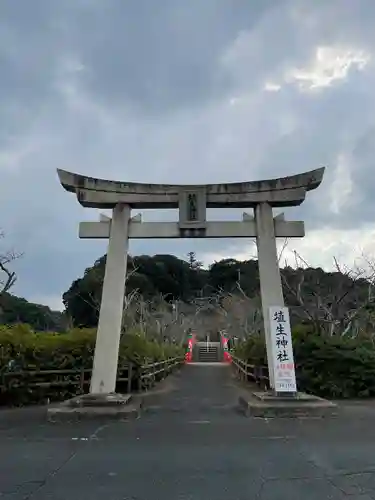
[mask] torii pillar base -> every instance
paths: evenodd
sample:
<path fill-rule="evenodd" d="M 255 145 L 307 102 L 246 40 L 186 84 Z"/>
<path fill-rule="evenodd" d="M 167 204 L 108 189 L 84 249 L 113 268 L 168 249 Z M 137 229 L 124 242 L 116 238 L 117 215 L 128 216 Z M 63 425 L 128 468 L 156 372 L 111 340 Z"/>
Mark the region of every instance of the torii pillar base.
<path fill-rule="evenodd" d="M 77 421 L 85 419 L 123 420 L 128 419 L 135 419 L 139 417 L 142 405 L 142 401 L 140 397 L 115 393 L 109 394 L 88 394 L 77 396 L 61 403 L 52 405 L 47 408 L 47 419 L 51 422 L 66 422 Z"/>
<path fill-rule="evenodd" d="M 289 418 L 308 417 L 312 418 L 321 417 L 332 417 L 338 415 L 338 408 L 337 404 L 325 399 L 312 395 L 301 392 L 296 393 L 292 396 L 279 393 L 276 394 L 272 391 L 257 392 L 250 392 L 239 397 L 239 406 L 240 410 L 244 415 L 249 417 L 268 418 L 283 417 Z"/>

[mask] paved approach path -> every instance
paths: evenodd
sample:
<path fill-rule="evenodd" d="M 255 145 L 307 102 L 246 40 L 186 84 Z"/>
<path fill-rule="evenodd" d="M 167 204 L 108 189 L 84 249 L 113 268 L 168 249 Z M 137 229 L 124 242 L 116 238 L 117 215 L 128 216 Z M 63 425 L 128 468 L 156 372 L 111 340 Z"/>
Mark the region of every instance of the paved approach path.
<path fill-rule="evenodd" d="M 76 424 L 49 424 L 45 422 L 43 408 L 0 411 L 0 500 L 104 500 L 278 500 L 369 499 L 375 497 L 375 407 L 370 404 L 352 404 L 345 407 L 341 416 L 334 419 L 267 420 L 246 418 L 235 411 L 237 391 L 227 366 L 192 366 L 185 367 L 166 382 L 163 392 L 146 398 L 148 409 L 139 420 L 113 423 L 83 422 Z"/>

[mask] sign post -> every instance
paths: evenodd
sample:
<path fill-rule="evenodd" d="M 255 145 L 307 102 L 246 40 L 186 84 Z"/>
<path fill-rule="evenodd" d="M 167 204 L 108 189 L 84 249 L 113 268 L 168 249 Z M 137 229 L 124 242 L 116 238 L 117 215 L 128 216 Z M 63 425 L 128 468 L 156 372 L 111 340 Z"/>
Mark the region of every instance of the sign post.
<path fill-rule="evenodd" d="M 295 369 L 290 322 L 288 307 L 271 306 L 269 310 L 270 331 L 271 335 L 272 350 L 275 390 L 276 393 L 288 393 L 291 395 L 297 393 L 297 389 L 295 373 Z"/>

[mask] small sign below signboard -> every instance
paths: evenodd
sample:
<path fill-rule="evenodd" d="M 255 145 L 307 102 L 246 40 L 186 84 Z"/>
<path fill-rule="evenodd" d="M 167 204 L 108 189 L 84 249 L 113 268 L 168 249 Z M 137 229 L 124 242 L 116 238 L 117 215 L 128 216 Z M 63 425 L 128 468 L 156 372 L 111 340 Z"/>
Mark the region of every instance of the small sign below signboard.
<path fill-rule="evenodd" d="M 292 340 L 289 312 L 287 307 L 281 307 L 273 306 L 269 308 L 270 331 L 271 337 L 273 362 L 275 390 L 277 392 L 297 392 L 297 387 L 296 383 L 294 357 L 293 353 Z"/>

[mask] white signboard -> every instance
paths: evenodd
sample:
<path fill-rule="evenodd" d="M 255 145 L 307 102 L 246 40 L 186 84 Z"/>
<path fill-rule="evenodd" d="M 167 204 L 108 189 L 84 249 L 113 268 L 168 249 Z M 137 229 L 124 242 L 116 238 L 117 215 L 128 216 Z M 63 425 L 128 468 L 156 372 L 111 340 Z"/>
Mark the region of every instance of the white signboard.
<path fill-rule="evenodd" d="M 288 307 L 281 307 L 273 306 L 269 308 L 270 331 L 271 336 L 275 389 L 276 392 L 297 392 L 293 351 L 289 312 Z"/>

